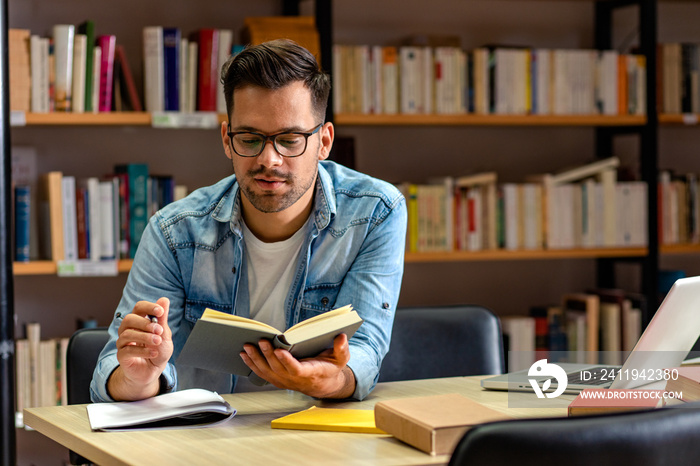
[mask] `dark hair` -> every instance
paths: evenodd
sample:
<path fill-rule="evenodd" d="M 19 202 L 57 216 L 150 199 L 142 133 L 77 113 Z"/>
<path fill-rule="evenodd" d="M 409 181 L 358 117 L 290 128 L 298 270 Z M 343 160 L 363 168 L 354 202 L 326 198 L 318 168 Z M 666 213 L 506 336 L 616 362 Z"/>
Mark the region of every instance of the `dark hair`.
<path fill-rule="evenodd" d="M 320 121 L 324 121 L 330 88 L 330 77 L 321 70 L 314 56 L 305 48 L 290 40 L 284 39 L 278 39 L 253 46 L 249 46 L 236 55 L 229 58 L 222 67 L 221 76 L 229 119 L 233 106 L 233 91 L 248 86 L 256 86 L 272 90 L 278 89 L 297 81 L 303 81 L 305 86 L 311 91 L 312 99 L 312 110 Z"/>

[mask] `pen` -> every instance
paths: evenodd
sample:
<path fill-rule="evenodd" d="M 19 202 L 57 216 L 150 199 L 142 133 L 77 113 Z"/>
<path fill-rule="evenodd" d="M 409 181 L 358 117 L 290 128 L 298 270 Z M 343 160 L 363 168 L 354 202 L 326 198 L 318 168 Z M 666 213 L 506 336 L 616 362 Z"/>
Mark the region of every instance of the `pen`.
<path fill-rule="evenodd" d="M 150 320 L 153 323 L 157 323 L 158 321 L 157 317 L 156 317 L 152 315 L 147 315 L 146 318 Z"/>

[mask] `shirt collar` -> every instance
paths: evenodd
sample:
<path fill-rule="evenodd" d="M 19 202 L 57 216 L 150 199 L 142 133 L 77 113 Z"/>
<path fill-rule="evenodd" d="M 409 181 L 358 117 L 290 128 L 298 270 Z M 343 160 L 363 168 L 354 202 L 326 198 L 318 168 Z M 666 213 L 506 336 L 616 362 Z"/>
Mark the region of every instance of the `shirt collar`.
<path fill-rule="evenodd" d="M 315 190 L 313 215 L 316 226 L 319 231 L 326 228 L 336 213 L 336 200 L 333 180 L 328 172 L 324 167 L 322 163 L 319 163 Z M 225 222 L 230 221 L 232 231 L 242 235 L 241 228 L 242 214 L 240 202 L 240 189 L 239 185 L 235 180 L 235 176 L 231 176 L 233 182 L 224 194 L 213 211 L 212 216 L 216 221 Z"/>

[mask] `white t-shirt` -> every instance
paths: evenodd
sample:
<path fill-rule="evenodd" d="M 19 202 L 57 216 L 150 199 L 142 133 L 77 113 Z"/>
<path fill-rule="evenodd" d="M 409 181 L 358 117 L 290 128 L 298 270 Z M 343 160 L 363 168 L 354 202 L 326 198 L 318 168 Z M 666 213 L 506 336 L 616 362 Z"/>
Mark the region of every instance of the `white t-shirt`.
<path fill-rule="evenodd" d="M 303 243 L 308 222 L 291 237 L 283 241 L 268 243 L 259 240 L 242 221 L 247 264 L 248 282 L 250 300 L 250 318 L 263 322 L 283 331 L 287 328 L 284 307 L 284 302 L 289 292 L 297 266 L 297 260 Z"/>

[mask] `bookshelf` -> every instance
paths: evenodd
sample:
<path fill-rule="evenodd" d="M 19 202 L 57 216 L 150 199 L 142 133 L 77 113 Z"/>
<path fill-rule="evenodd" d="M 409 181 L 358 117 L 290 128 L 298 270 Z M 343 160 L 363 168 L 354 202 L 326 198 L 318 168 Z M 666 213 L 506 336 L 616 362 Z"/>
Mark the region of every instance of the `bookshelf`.
<path fill-rule="evenodd" d="M 579 126 L 587 127 L 594 126 L 640 126 L 646 124 L 646 117 L 631 115 L 608 116 L 596 115 L 564 115 L 560 116 L 548 115 L 476 115 L 472 114 L 456 115 L 440 115 L 428 114 L 424 115 L 336 114 L 334 122 L 341 126 L 411 126 L 415 125 L 434 126 Z"/>
<path fill-rule="evenodd" d="M 447 175 L 459 168 L 492 164 L 505 175 L 547 171 L 561 166 L 562 158 L 573 165 L 594 154 L 604 156 L 618 135 L 646 138 L 640 145 L 652 151 L 643 153 L 634 146 L 630 157 L 644 161 L 645 180 L 651 182 L 652 162 L 657 159 L 655 135 L 659 127 L 695 126 L 698 120 L 689 115 L 657 115 L 651 110 L 650 117 L 446 115 L 331 115 L 339 135 L 351 134 L 357 141 L 358 169 L 391 181 L 414 179 L 430 168 L 432 175 Z M 501 251 L 406 254 L 405 304 L 446 303 L 462 299 L 480 301 L 486 292 L 498 297 L 495 310 L 517 306 L 516 295 L 526 302 L 550 298 L 571 286 L 615 282 L 614 267 L 621 260 L 639 263 L 646 271 L 645 288 L 655 281 L 659 254 L 677 257 L 700 253 L 700 246 L 656 246 L 651 243 L 649 248 L 622 248 L 533 251 Z M 314 2 L 322 37 L 322 61 L 329 64 L 331 39 L 379 43 L 408 31 L 460 31 L 473 41 L 499 41 L 499 30 L 508 41 L 526 40 L 528 31 L 540 31 L 536 38 L 540 45 L 579 48 L 594 45 L 594 29 L 611 30 L 613 25 L 600 26 L 613 11 L 590 13 L 597 3 L 593 0 L 570 2 L 537 2 L 497 0 L 466 2 L 439 0 L 439 6 L 426 11 L 422 3 L 389 1 L 386 5 L 351 6 L 320 0 Z M 26 114 L 26 126 L 11 129 L 14 144 L 35 144 L 43 157 L 43 169 L 64 169 L 77 175 L 99 172 L 115 161 L 147 157 L 157 170 L 165 172 L 175 167 L 189 177 L 191 189 L 212 182 L 229 168 L 220 155 L 220 141 L 205 130 L 152 130 L 152 115 L 144 113 L 84 115 L 80 114 Z M 164 9 L 164 0 L 148 3 L 129 0 L 118 10 L 139 12 L 137 17 L 99 4 L 92 6 L 79 1 L 42 2 L 42 11 L 33 19 L 29 1 L 11 0 L 10 27 L 28 26 L 42 34 L 50 25 L 61 22 L 76 24 L 89 16 L 123 41 L 133 66 L 140 62 L 141 27 L 153 24 L 170 24 L 193 29 L 200 26 L 231 27 L 231 17 L 239 24 L 244 16 L 280 14 L 279 1 L 245 2 L 228 14 L 183 5 Z M 56 279 L 56 264 L 50 261 L 11 264 L 19 292 L 16 297 L 19 321 L 41 316 L 51 326 L 53 317 L 41 315 L 52 296 L 64 296 L 64 284 L 79 294 L 81 286 L 121 289 L 131 261 L 119 261 L 120 276 L 103 284 L 96 279 Z M 74 315 L 84 315 L 87 306 L 68 297 L 62 306 L 75 308 Z M 427 143 L 435 145 L 428 162 L 422 163 L 417 148 Z M 299 2 L 284 0 L 281 7 L 286 14 L 300 14 Z M 653 0 L 599 3 L 644 4 L 648 15 L 655 17 Z M 109 317 L 116 302 L 101 302 L 103 320 Z M 192 155 L 215 154 L 193 164 Z M 370 22 L 360 12 L 377 10 Z M 531 12 L 519 5 L 533 3 L 537 11 Z M 455 14 L 446 15 L 444 5 L 457 9 Z M 478 24 L 482 16 L 487 19 L 488 31 Z M 643 31 L 649 33 L 649 18 L 644 19 Z M 135 66 L 136 81 L 141 82 L 139 66 Z M 6 313 L 1 318 L 7 324 L 12 317 Z M 504 294 L 501 283 L 513 289 Z M 466 8 L 475 8 L 474 14 L 465 14 Z M 405 16 L 395 14 L 399 10 L 408 10 Z M 97 152 L 100 157 L 81 157 Z M 558 148 L 557 152 L 549 150 L 549 144 Z M 554 30 L 572 31 L 557 35 Z M 489 13 L 507 7 L 507 11 Z"/>

